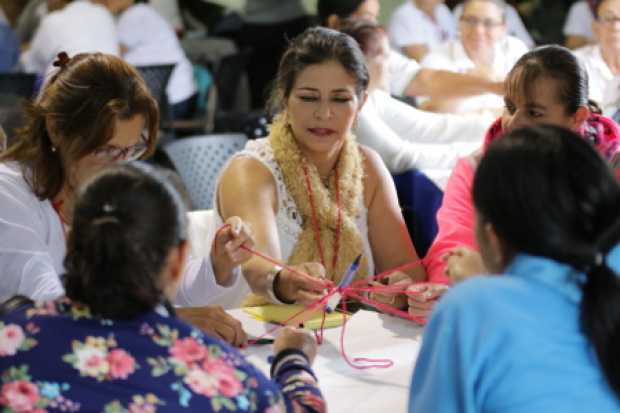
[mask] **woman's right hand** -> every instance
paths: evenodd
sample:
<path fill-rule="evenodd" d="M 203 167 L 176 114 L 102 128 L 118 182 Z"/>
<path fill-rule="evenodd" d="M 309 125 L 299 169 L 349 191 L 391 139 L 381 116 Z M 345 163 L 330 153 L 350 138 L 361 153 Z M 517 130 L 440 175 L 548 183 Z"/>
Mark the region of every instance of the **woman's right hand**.
<path fill-rule="evenodd" d="M 465 247 L 459 247 L 448 252 L 443 258 L 446 264 L 445 273 L 454 284 L 477 275 L 484 274 L 486 269 L 479 252 Z"/>
<path fill-rule="evenodd" d="M 281 329 L 275 340 L 273 345 L 274 353 L 276 355 L 282 351 L 288 349 L 294 349 L 302 351 L 308 358 L 310 364 L 312 364 L 317 354 L 317 344 L 315 339 L 308 331 L 291 327 L 288 327 Z"/>
<path fill-rule="evenodd" d="M 277 283 L 273 286 L 276 296 L 288 302 L 294 302 L 298 304 L 307 305 L 312 304 L 324 297 L 327 293 L 327 289 L 333 284 L 325 278 L 325 268 L 319 263 L 304 263 L 290 267 L 298 271 L 294 272 L 287 269 L 282 269 L 278 278 Z"/>

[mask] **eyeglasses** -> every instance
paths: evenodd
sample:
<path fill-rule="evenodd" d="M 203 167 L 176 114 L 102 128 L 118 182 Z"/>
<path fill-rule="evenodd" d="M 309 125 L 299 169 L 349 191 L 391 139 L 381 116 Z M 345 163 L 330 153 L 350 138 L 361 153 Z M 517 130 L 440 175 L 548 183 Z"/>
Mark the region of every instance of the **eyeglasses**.
<path fill-rule="evenodd" d="M 134 145 L 124 148 L 117 147 L 113 145 L 107 145 L 97 149 L 92 154 L 101 160 L 114 162 L 123 160 L 124 161 L 132 161 L 140 158 L 148 151 L 148 141 L 144 133 L 141 137 L 140 142 Z"/>
<path fill-rule="evenodd" d="M 491 29 L 503 25 L 503 22 L 499 22 L 491 19 L 480 19 L 476 17 L 470 16 L 462 16 L 460 21 L 469 26 L 473 27 L 481 25 L 486 29 Z"/>
<path fill-rule="evenodd" d="M 606 16 L 601 16 L 597 19 L 600 23 L 608 25 L 612 25 L 618 22 L 620 22 L 620 17 L 613 15 L 604 15 Z"/>

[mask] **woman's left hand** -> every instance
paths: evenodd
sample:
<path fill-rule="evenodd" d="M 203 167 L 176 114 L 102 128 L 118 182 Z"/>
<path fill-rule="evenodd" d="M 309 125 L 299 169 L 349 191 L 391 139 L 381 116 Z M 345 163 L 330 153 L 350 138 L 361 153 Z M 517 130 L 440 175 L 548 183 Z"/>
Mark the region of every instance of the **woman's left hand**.
<path fill-rule="evenodd" d="M 387 277 L 388 284 L 386 285 L 379 282 L 373 282 L 372 285 L 378 289 L 383 289 L 388 291 L 371 292 L 370 299 L 381 303 L 390 305 L 400 309 L 406 308 L 407 302 L 407 298 L 405 294 L 406 289 L 414 282 L 406 273 L 400 272 L 395 272 Z"/>
<path fill-rule="evenodd" d="M 408 287 L 406 293 L 408 298 L 409 312 L 410 316 L 415 317 L 428 318 L 439 298 L 448 290 L 448 286 L 443 284 L 429 283 L 416 283 Z"/>
<path fill-rule="evenodd" d="M 254 241 L 250 227 L 242 221 L 239 217 L 234 216 L 227 219 L 223 228 L 216 234 L 211 251 L 211 257 L 217 282 L 221 285 L 227 285 L 232 275 L 233 270 L 238 266 L 246 262 L 252 258 L 252 253 L 240 247 L 244 246 L 250 248 L 254 247 Z"/>

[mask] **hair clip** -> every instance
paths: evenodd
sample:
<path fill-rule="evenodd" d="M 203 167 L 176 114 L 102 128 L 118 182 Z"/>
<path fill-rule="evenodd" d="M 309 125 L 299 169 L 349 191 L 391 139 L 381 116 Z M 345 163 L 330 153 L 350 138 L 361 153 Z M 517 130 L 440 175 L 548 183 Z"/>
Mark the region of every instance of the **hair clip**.
<path fill-rule="evenodd" d="M 71 59 L 69 57 L 67 53 L 63 51 L 63 52 L 58 53 L 57 58 L 53 63 L 53 66 L 63 68 L 67 66 Z"/>

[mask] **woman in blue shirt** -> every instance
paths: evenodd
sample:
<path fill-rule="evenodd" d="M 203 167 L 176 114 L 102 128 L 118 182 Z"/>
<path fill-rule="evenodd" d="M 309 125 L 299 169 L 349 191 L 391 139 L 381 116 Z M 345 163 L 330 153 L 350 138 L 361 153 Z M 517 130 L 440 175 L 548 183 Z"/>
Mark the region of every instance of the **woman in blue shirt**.
<path fill-rule="evenodd" d="M 188 251 L 186 213 L 178 195 L 162 177 L 148 165 L 137 163 L 111 167 L 99 175 L 81 191 L 75 207 L 73 225 L 69 235 L 64 278 L 65 298 L 52 302 L 22 305 L 2 317 L 0 324 L 0 404 L 3 413 L 82 412 L 102 413 L 257 412 L 324 412 L 325 406 L 310 365 L 316 353 L 316 344 L 310 335 L 287 329 L 275 340 L 274 349 L 276 354 L 271 371 L 273 381 L 269 380 L 230 346 L 201 332 L 176 318 L 168 302 L 176 293 Z"/>
<path fill-rule="evenodd" d="M 410 393 L 410 412 L 620 412 L 620 232 L 620 188 L 610 169 L 591 146 L 572 132 L 557 127 L 545 126 L 513 131 L 491 145 L 477 170 L 473 188 L 473 198 L 477 213 L 476 234 L 483 260 L 490 271 L 501 276 L 477 277 L 457 285 L 439 303 L 426 330 L 423 345 L 417 361 Z"/>

